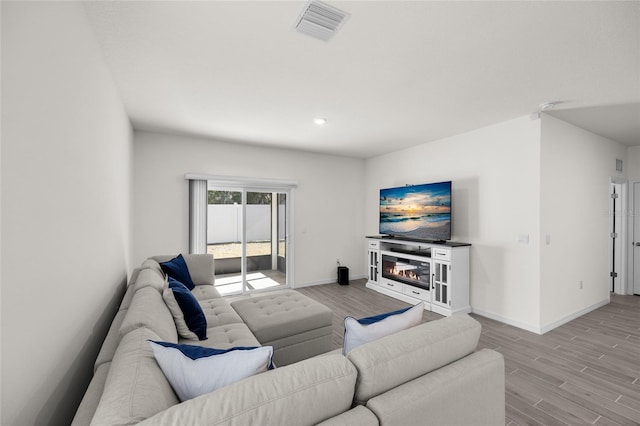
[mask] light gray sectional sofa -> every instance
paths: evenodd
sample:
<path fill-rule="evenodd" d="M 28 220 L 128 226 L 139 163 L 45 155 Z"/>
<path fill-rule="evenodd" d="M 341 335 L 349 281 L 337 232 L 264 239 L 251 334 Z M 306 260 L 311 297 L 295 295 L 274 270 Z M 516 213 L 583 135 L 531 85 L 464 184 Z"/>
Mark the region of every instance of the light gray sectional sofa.
<path fill-rule="evenodd" d="M 305 359 L 261 373 L 201 396 L 183 402 L 179 401 L 155 359 L 147 340 L 180 342 L 172 315 L 161 296 L 164 282 L 158 263 L 163 257 L 145 261 L 132 280 L 95 363 L 94 376 L 74 418 L 73 425 L 292 425 L 505 425 L 504 360 L 499 353 L 486 349 L 476 351 L 481 328 L 479 323 L 467 315 L 454 316 L 420 325 L 357 347 L 346 356 L 334 352 Z M 184 255 L 196 287 L 192 291 L 202 307 L 208 322 L 207 339 L 196 344 L 223 349 L 238 346 L 261 346 L 241 317 L 213 286 L 213 258 L 205 255 Z M 318 349 L 325 344 L 324 334 L 313 330 L 307 336 Z M 295 348 L 288 347 L 284 353 L 286 358 L 292 356 Z"/>

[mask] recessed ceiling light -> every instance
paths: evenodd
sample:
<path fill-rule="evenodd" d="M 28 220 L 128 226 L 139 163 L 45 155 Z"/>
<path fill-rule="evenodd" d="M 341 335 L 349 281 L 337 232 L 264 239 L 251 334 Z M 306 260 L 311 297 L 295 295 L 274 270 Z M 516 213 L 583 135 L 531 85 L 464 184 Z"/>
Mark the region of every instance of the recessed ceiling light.
<path fill-rule="evenodd" d="M 319 117 L 314 119 L 314 123 L 319 126 L 321 126 L 327 123 L 328 120 L 327 119 L 322 117 Z"/>

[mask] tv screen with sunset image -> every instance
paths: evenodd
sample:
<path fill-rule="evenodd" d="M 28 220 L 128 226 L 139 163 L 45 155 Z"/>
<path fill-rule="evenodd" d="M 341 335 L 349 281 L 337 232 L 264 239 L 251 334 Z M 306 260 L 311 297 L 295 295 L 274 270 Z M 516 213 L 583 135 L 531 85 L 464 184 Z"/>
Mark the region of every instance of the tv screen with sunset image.
<path fill-rule="evenodd" d="M 400 237 L 439 241 L 449 240 L 451 236 L 451 181 L 392 188 L 380 189 L 380 220 L 379 230 L 380 234 Z"/>

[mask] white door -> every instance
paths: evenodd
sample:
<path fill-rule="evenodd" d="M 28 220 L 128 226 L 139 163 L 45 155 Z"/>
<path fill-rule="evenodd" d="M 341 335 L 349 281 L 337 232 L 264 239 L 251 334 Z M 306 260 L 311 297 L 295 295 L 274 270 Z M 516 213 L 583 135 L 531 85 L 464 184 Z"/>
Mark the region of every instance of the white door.
<path fill-rule="evenodd" d="M 611 279 L 610 286 L 610 291 L 615 293 L 624 294 L 622 287 L 623 250 L 622 249 L 623 233 L 621 232 L 622 226 L 622 200 L 623 188 L 622 184 L 616 183 L 611 183 L 610 187 L 611 201 L 611 212 L 610 237 L 612 238 L 610 247 L 611 251 L 611 268 L 610 275 Z"/>
<path fill-rule="evenodd" d="M 640 295 L 640 182 L 633 182 L 633 208 L 632 212 L 633 224 L 633 236 L 632 240 L 633 248 L 633 292 Z"/>

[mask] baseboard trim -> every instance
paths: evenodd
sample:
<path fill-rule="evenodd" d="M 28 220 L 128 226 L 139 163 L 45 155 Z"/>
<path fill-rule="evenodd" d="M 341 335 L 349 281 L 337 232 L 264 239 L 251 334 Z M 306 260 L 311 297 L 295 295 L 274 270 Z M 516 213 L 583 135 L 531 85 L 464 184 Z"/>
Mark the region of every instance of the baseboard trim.
<path fill-rule="evenodd" d="M 492 312 L 486 311 L 472 307 L 471 312 L 478 315 L 494 320 L 501 322 L 508 325 L 538 334 L 542 334 L 539 327 L 526 323 L 518 321 L 496 314 Z"/>
<path fill-rule="evenodd" d="M 518 321 L 490 312 L 481 310 L 481 309 L 472 308 L 472 312 L 478 315 L 504 323 L 528 331 L 541 335 L 546 333 L 579 317 L 610 303 L 609 298 L 601 301 L 563 317 L 555 321 L 549 323 L 542 326 L 538 326 Z"/>
<path fill-rule="evenodd" d="M 554 329 L 575 319 L 585 314 L 597 309 L 610 303 L 610 299 L 607 298 L 590 306 L 575 312 L 560 319 L 552 322 L 545 325 L 541 328 L 541 334 L 543 334 Z"/>
<path fill-rule="evenodd" d="M 328 284 L 333 284 L 333 283 L 337 284 L 337 280 L 334 278 L 330 278 L 332 279 L 328 279 L 322 280 L 296 284 L 292 286 L 293 289 L 298 288 L 308 287 L 312 286 Z M 350 276 L 349 279 L 350 281 L 360 279 L 366 279 L 367 275 L 363 274 L 362 275 L 358 275 Z"/>

